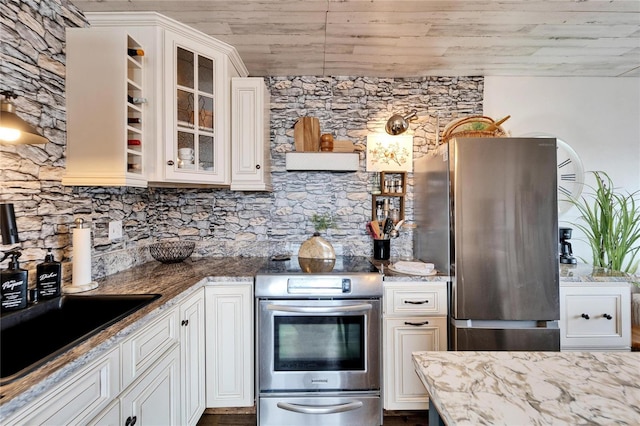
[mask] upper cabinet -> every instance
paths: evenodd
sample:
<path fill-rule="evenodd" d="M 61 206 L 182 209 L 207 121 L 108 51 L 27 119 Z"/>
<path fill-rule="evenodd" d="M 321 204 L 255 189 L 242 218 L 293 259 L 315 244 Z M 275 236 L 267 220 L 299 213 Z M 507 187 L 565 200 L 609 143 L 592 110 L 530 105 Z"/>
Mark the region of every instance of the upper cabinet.
<path fill-rule="evenodd" d="M 232 78 L 232 181 L 231 190 L 272 191 L 270 168 L 270 97 L 263 78 Z"/>
<path fill-rule="evenodd" d="M 145 45 L 125 31 L 106 29 L 91 30 L 84 28 L 69 28 L 67 32 L 67 83 L 66 88 L 67 110 L 67 162 L 66 173 L 61 182 L 65 185 L 110 186 L 148 186 L 145 171 L 145 153 L 143 149 L 147 144 L 145 128 L 147 115 L 144 99 L 146 95 L 143 81 L 146 66 L 143 54 Z"/>
<path fill-rule="evenodd" d="M 65 184 L 82 185 L 110 185 L 99 175 L 124 174 L 128 179 L 120 178 L 114 185 L 132 185 L 130 162 L 120 172 L 104 162 L 105 154 L 95 147 L 112 147 L 117 144 L 114 129 L 127 128 L 127 139 L 138 140 L 139 145 L 125 145 L 127 155 L 140 152 L 132 166 L 141 178 L 136 186 L 166 186 L 195 185 L 234 186 L 232 164 L 237 164 L 232 157 L 232 102 L 231 83 L 233 78 L 246 77 L 248 73 L 235 48 L 165 16 L 152 12 L 110 12 L 106 13 L 86 13 L 92 28 L 78 30 L 77 41 L 68 45 L 69 58 L 82 57 L 83 61 L 72 61 L 75 67 L 69 70 L 68 95 L 76 94 L 74 99 L 68 99 L 68 106 L 84 102 L 85 108 L 69 109 L 68 174 Z M 118 51 L 115 47 L 106 52 L 102 45 L 115 44 L 114 39 L 136 40 L 144 51 L 144 56 L 138 58 L 141 64 L 140 96 L 146 103 L 126 103 L 126 97 L 117 105 L 119 80 L 130 80 L 131 71 L 113 66 L 101 72 L 95 63 L 99 61 L 109 64 Z M 132 133 L 135 128 L 126 119 L 132 116 L 140 116 L 140 123 L 135 123 L 141 132 L 140 137 Z M 81 163 L 93 173 L 84 177 L 75 172 L 76 163 Z M 91 128 L 80 134 L 74 130 L 76 126 Z M 253 138 L 252 143 L 263 143 L 259 138 Z M 104 164 L 105 171 L 92 165 Z M 108 105 L 102 92 L 108 96 Z M 87 154 L 79 157 L 76 152 Z M 87 155 L 96 151 L 92 158 Z"/>

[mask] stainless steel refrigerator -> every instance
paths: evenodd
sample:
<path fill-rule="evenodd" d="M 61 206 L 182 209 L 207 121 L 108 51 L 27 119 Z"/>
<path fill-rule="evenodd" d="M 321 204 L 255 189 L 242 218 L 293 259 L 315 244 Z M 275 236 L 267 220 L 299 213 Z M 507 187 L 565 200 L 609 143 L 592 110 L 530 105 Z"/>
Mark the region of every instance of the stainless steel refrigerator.
<path fill-rule="evenodd" d="M 414 161 L 414 209 L 417 228 L 414 234 L 414 253 L 419 260 L 434 263 L 436 268 L 452 277 L 449 287 L 449 329 L 448 338 L 450 350 L 495 350 L 558 351 L 560 346 L 559 319 L 559 291 L 556 144 L 555 138 L 462 138 L 450 140 L 431 154 Z"/>

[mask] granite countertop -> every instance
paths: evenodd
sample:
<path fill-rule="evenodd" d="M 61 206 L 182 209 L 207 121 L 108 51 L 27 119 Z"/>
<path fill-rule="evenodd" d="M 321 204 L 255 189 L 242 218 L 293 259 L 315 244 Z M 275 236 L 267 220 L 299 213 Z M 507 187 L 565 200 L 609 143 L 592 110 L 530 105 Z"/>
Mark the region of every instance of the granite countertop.
<path fill-rule="evenodd" d="M 11 383 L 0 387 L 0 419 L 4 418 L 31 400 L 55 386 L 58 382 L 117 345 L 130 334 L 177 304 L 187 297 L 194 291 L 206 284 L 237 282 L 253 282 L 256 273 L 268 259 L 251 257 L 230 257 L 228 258 L 206 258 L 188 259 L 183 262 L 174 264 L 164 264 L 154 261 L 114 274 L 99 280 L 97 289 L 79 294 L 84 295 L 115 294 L 162 294 L 160 298 L 90 338 L 25 376 Z"/>
<path fill-rule="evenodd" d="M 560 264 L 560 282 L 627 282 L 638 281 L 639 277 L 623 272 L 594 267 L 590 265 L 582 263 L 578 263 L 577 265 L 572 265 Z"/>
<path fill-rule="evenodd" d="M 541 425 L 614 424 L 637 425 L 640 417 L 640 353 L 616 352 L 470 352 L 414 352 L 413 357 L 415 368 L 440 416 L 446 425 Z"/>
<path fill-rule="evenodd" d="M 561 283 L 586 283 L 591 282 L 595 283 L 610 282 L 630 282 L 639 281 L 640 277 L 631 275 L 623 272 L 604 269 L 605 268 L 595 268 L 591 265 L 580 263 L 576 265 L 559 264 L 559 278 Z M 432 276 L 419 276 L 400 273 L 389 270 L 389 265 L 394 263 L 397 259 L 386 260 L 388 261 L 371 260 L 374 265 L 384 274 L 384 281 L 451 281 L 451 276 L 440 272 Z"/>

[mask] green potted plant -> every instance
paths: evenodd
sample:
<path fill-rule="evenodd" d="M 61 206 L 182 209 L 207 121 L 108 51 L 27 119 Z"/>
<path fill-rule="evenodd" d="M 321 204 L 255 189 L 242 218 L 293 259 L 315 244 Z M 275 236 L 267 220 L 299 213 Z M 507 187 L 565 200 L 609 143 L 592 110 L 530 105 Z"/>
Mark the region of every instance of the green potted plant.
<path fill-rule="evenodd" d="M 577 219 L 582 222 L 573 224 L 584 233 L 591 247 L 594 267 L 599 267 L 633 274 L 637 270 L 639 262 L 636 258 L 640 250 L 640 191 L 625 194 L 616 190 L 610 177 L 604 171 L 595 171 L 596 185 L 594 192 L 571 202 L 578 208 L 580 215 Z"/>
<path fill-rule="evenodd" d="M 335 259 L 335 251 L 330 243 L 322 237 L 320 236 L 320 232 L 324 231 L 330 228 L 334 228 L 335 224 L 331 215 L 327 214 L 322 215 L 314 214 L 311 220 L 314 226 L 315 231 L 312 237 L 311 237 L 302 244 L 299 250 L 298 257 L 302 258 L 323 259 Z"/>

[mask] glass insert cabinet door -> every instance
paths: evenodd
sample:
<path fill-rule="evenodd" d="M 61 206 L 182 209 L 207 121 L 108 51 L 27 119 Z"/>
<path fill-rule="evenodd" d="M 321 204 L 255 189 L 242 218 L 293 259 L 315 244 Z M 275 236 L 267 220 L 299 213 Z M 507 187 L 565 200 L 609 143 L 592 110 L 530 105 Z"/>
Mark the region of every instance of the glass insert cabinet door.
<path fill-rule="evenodd" d="M 190 47 L 194 43 L 186 44 L 176 40 L 170 45 L 174 59 L 173 93 L 169 94 L 173 104 L 174 121 L 170 123 L 173 128 L 169 134 L 174 134 L 173 143 L 167 146 L 167 175 L 175 180 L 196 181 L 207 183 L 223 183 L 225 170 L 218 170 L 221 163 L 220 138 L 220 130 L 216 127 L 219 101 L 217 90 L 218 75 L 216 71 L 217 63 L 215 52 L 203 53 Z"/>

